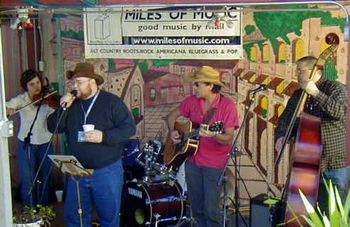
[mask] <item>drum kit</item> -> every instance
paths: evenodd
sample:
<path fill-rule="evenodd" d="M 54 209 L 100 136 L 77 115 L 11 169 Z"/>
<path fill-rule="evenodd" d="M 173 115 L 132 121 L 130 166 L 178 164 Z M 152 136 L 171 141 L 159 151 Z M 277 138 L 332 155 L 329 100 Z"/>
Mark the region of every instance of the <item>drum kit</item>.
<path fill-rule="evenodd" d="M 122 219 L 126 226 L 134 227 L 135 226 L 179 226 L 184 222 L 188 222 L 189 219 L 185 216 L 186 211 L 185 207 L 186 199 L 182 188 L 177 181 L 176 176 L 177 171 L 163 164 L 162 151 L 163 146 L 158 140 L 149 140 L 141 149 L 138 140 L 131 140 L 125 148 L 124 157 L 124 166 L 125 172 L 130 175 L 125 177 L 125 181 L 122 199 Z"/>

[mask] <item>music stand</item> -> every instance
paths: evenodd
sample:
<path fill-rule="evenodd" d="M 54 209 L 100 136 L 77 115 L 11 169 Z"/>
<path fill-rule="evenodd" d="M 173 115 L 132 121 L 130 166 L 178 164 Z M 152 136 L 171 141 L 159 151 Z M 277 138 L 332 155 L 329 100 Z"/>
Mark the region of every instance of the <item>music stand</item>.
<path fill-rule="evenodd" d="M 84 177 L 91 176 L 94 170 L 90 169 L 85 169 L 81 164 L 76 158 L 75 156 L 69 155 L 48 155 L 48 156 L 59 170 L 64 174 L 72 177 L 73 180 L 76 184 L 76 188 L 78 201 L 78 211 L 77 211 L 79 215 L 80 225 L 81 227 L 83 226 L 82 221 L 82 211 L 80 197 L 80 187 L 79 182 L 75 177 L 79 176 L 80 177 Z"/>

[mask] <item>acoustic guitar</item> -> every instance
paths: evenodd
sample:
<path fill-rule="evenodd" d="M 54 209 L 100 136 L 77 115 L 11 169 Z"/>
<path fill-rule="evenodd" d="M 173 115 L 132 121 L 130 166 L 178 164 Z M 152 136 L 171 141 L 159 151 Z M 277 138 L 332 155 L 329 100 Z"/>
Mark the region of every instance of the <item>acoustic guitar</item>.
<path fill-rule="evenodd" d="M 170 137 L 170 132 L 167 138 L 164 149 L 164 155 L 163 160 L 166 165 L 170 166 L 174 169 L 179 168 L 184 161 L 189 157 L 195 155 L 197 151 L 199 142 L 199 132 L 200 128 L 193 129 L 193 125 L 191 121 L 182 124 L 178 122 L 175 122 L 174 129 L 178 131 L 180 135 L 181 142 L 175 145 Z M 207 130 L 218 133 L 222 133 L 223 129 L 223 121 L 219 121 L 207 126 Z"/>

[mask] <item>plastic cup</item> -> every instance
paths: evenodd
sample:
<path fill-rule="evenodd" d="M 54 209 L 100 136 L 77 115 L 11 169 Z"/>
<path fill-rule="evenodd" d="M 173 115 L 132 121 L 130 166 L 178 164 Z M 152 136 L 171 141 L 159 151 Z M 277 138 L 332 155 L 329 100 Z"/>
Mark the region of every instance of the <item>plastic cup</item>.
<path fill-rule="evenodd" d="M 62 202 L 63 198 L 63 190 L 56 190 L 55 192 L 57 201 L 60 202 Z"/>

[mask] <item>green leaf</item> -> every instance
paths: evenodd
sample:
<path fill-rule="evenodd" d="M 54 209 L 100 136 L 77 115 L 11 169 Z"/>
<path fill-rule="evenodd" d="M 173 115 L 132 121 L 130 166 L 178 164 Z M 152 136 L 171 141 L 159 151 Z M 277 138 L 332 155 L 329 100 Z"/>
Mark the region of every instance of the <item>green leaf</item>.
<path fill-rule="evenodd" d="M 345 207 L 344 205 L 345 209 L 345 217 L 348 217 L 349 216 L 350 204 L 350 190 L 347 195 L 347 197 L 345 201 Z"/>
<path fill-rule="evenodd" d="M 345 210 L 340 197 L 337 187 L 334 187 L 335 191 L 335 196 L 337 208 L 338 212 L 339 210 L 339 215 L 341 219 L 341 222 L 347 226 L 347 221 L 348 219 L 346 215 L 345 214 Z"/>
<path fill-rule="evenodd" d="M 326 215 L 322 215 L 322 219 L 325 227 L 331 227 L 332 226 L 329 220 Z"/>
<path fill-rule="evenodd" d="M 338 216 L 336 208 L 334 192 L 334 189 L 330 181 L 329 186 L 329 194 L 328 198 L 329 210 L 329 215 L 330 221 L 333 227 L 334 226 L 339 226 L 335 224 L 338 222 Z"/>
<path fill-rule="evenodd" d="M 310 218 L 311 218 L 312 222 L 313 223 L 317 226 L 323 226 L 322 220 L 321 220 L 319 215 L 316 213 L 314 208 L 311 204 L 307 199 L 301 190 L 299 188 L 299 193 L 301 197 L 305 208 L 308 213 Z"/>
<path fill-rule="evenodd" d="M 306 222 L 311 226 L 309 227 L 319 227 L 317 226 L 313 223 L 313 222 L 308 216 L 304 215 L 302 215 L 302 216 Z"/>
<path fill-rule="evenodd" d="M 334 186 L 330 180 L 329 184 L 324 180 L 325 185 L 328 192 L 328 217 L 325 212 L 321 211 L 318 204 L 317 204 L 315 212 L 315 208 L 311 205 L 301 190 L 298 190 L 304 204 L 304 206 L 308 213 L 308 215 L 303 215 L 303 217 L 307 223 L 311 226 L 322 227 L 348 227 L 348 218 L 350 207 L 350 191 L 348 192 L 345 204 L 343 207 L 342 201 L 339 195 L 339 191 L 335 185 Z"/>
<path fill-rule="evenodd" d="M 300 227 L 301 226 L 302 227 L 302 225 L 298 217 L 295 212 L 292 208 L 288 202 L 287 204 L 287 208 L 291 213 L 293 218 L 291 218 L 288 220 L 286 220 L 284 224 L 285 224 L 289 223 L 294 222 L 298 223 Z"/>
<path fill-rule="evenodd" d="M 329 194 L 329 187 L 327 182 L 323 175 L 322 176 L 323 183 L 325 187 L 328 194 Z"/>

